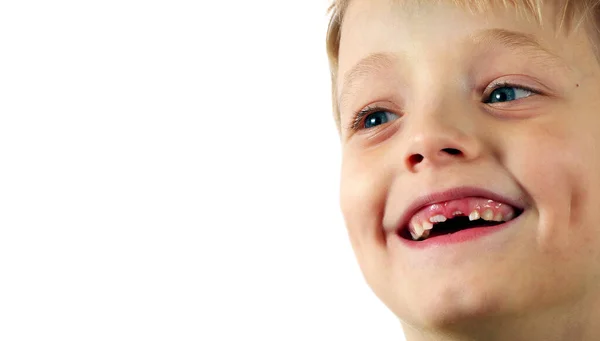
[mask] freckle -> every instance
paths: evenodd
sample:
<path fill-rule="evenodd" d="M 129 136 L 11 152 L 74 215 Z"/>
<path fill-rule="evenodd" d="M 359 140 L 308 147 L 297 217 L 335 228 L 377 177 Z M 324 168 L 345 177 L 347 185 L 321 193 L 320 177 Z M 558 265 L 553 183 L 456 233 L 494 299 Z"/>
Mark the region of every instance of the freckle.
<path fill-rule="evenodd" d="M 576 87 L 579 87 L 581 85 L 577 84 L 576 83 Z"/>

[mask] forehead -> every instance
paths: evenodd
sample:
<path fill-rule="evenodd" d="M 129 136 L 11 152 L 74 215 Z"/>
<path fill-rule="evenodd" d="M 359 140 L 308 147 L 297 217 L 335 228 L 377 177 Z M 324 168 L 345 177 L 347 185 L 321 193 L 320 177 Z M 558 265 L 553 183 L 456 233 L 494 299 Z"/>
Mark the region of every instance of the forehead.
<path fill-rule="evenodd" d="M 350 3 L 345 14 L 340 40 L 337 79 L 338 99 L 339 101 L 346 84 L 358 75 L 380 70 L 393 59 L 405 64 L 426 59 L 439 60 L 476 48 L 486 49 L 495 44 L 514 50 L 528 51 L 532 54 L 550 61 L 554 55 L 557 60 L 561 59 L 553 50 L 562 43 L 551 22 L 539 23 L 530 16 L 517 15 L 514 8 L 490 8 L 486 11 L 473 13 L 448 1 L 439 2 L 434 5 L 430 2 L 416 1 L 364 0 L 355 0 Z M 543 18 L 554 17 L 556 9 L 551 6 L 544 6 Z"/>
<path fill-rule="evenodd" d="M 421 45 L 441 45 L 448 40 L 450 34 L 460 38 L 479 28 L 500 27 L 511 27 L 522 32 L 533 34 L 538 34 L 543 31 L 532 16 L 523 14 L 517 15 L 515 9 L 495 8 L 483 9 L 485 1 L 476 1 L 481 4 L 479 12 L 470 13 L 464 6 L 455 6 L 453 2 L 468 3 L 464 1 L 419 1 L 415 0 L 407 1 L 381 0 L 352 0 L 345 12 L 341 31 L 339 57 L 341 64 L 352 64 L 354 58 L 360 58 L 360 53 L 367 49 L 404 50 L 411 44 L 414 50 Z M 396 36 L 392 40 L 391 35 Z"/>

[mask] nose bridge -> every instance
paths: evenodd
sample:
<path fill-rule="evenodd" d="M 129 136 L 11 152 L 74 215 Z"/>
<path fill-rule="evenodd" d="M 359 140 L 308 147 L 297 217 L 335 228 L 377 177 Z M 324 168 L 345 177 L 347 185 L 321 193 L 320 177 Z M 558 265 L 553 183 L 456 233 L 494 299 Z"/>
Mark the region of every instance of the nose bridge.
<path fill-rule="evenodd" d="M 477 157 L 480 153 L 481 145 L 476 136 L 474 116 L 470 115 L 470 109 L 464 103 L 469 101 L 460 101 L 460 95 L 439 96 L 435 98 L 424 98 L 419 102 L 423 105 L 415 106 L 408 120 L 405 131 L 405 135 L 408 140 L 404 162 L 409 170 L 416 171 L 424 167 L 433 166 L 438 166 L 461 160 L 469 160 Z M 440 90 L 431 92 L 440 94 Z"/>

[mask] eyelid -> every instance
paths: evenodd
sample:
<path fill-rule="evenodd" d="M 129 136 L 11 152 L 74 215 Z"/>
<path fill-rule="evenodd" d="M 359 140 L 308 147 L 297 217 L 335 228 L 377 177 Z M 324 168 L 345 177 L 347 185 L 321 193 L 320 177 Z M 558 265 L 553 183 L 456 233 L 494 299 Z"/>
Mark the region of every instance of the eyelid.
<path fill-rule="evenodd" d="M 506 87 L 513 87 L 522 89 L 528 91 L 532 92 L 534 94 L 547 96 L 554 97 L 556 94 L 550 89 L 544 85 L 536 79 L 529 76 L 517 75 L 508 75 L 498 79 L 497 79 L 488 84 L 481 92 L 483 98 L 487 98 L 493 91 L 499 88 Z"/>
<path fill-rule="evenodd" d="M 483 95 L 483 98 L 486 99 L 490 96 L 492 92 L 498 89 L 503 88 L 516 88 L 528 91 L 532 93 L 533 94 L 544 94 L 543 92 L 535 88 L 528 86 L 511 82 L 509 81 L 501 81 L 503 82 L 498 82 L 494 83 L 486 88 L 486 90 Z"/>

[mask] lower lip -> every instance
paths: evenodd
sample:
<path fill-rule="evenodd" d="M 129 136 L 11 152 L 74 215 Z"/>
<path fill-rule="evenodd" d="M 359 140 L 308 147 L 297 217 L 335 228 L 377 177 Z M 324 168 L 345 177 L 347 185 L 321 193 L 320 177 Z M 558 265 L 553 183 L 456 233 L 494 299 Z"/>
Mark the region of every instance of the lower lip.
<path fill-rule="evenodd" d="M 396 236 L 401 240 L 401 242 L 409 247 L 419 249 L 463 243 L 473 241 L 495 233 L 508 228 L 512 226 L 523 214 L 521 214 L 512 220 L 499 225 L 483 227 L 476 227 L 463 230 L 451 234 L 439 235 L 420 241 L 409 240 L 402 237 L 396 232 Z"/>

